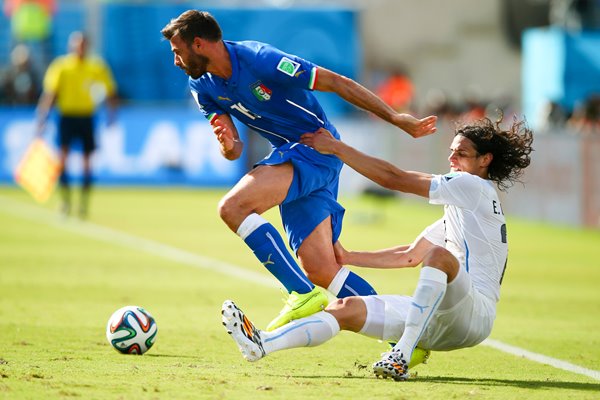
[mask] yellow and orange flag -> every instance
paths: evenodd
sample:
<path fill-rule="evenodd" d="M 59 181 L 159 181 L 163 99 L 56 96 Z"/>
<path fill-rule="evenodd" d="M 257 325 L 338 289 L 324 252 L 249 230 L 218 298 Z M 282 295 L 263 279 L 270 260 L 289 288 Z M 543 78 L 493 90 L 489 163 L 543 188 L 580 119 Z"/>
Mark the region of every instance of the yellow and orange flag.
<path fill-rule="evenodd" d="M 23 188 L 32 195 L 35 200 L 41 203 L 46 202 L 50 196 L 56 184 L 59 173 L 59 163 L 57 157 L 43 140 L 38 138 L 34 140 L 27 150 L 24 156 L 15 170 L 15 181 Z"/>

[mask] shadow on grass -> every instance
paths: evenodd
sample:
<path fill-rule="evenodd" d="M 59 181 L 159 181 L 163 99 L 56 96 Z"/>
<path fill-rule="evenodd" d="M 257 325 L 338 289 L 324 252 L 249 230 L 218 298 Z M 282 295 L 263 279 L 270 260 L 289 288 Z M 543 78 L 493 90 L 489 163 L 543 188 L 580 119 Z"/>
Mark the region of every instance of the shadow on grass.
<path fill-rule="evenodd" d="M 546 388 L 553 389 L 567 389 L 600 392 L 600 383 L 570 382 L 566 381 L 538 380 L 519 380 L 505 379 L 483 378 L 448 377 L 421 376 L 411 381 L 418 382 L 456 384 L 460 385 L 464 384 L 473 385 L 498 386 L 509 386 L 532 389 L 542 389 Z"/>
<path fill-rule="evenodd" d="M 198 359 L 200 358 L 196 355 L 188 355 L 168 354 L 147 354 L 147 353 L 143 355 L 143 357 L 147 357 L 166 358 L 183 358 L 194 359 Z"/>
<path fill-rule="evenodd" d="M 438 383 L 460 385 L 473 385 L 494 387 L 505 387 L 509 386 L 530 389 L 564 389 L 600 392 L 600 383 L 573 382 L 544 380 L 545 381 L 527 380 L 497 379 L 491 378 L 476 378 L 433 376 L 418 376 L 410 379 L 406 382 L 398 382 L 399 385 L 423 383 Z M 333 374 L 329 375 L 290 375 L 268 374 L 272 376 L 291 377 L 301 379 L 356 379 L 376 380 L 378 379 L 371 375 L 366 376 L 357 374 L 337 375 Z M 395 382 L 391 379 L 386 382 Z"/>

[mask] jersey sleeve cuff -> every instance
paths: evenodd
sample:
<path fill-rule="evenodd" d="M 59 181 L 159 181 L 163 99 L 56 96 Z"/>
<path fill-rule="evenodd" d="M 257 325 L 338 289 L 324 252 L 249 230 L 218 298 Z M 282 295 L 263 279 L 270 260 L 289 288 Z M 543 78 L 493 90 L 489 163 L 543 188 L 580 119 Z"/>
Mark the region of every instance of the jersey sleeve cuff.
<path fill-rule="evenodd" d="M 217 113 L 211 113 L 206 116 L 208 117 L 206 117 L 210 124 L 212 125 L 216 119 L 217 119 L 218 115 Z"/>
<path fill-rule="evenodd" d="M 318 74 L 318 66 L 317 68 L 316 66 L 312 68 L 311 73 L 309 84 L 309 90 L 314 90 L 314 89 L 316 85 Z"/>

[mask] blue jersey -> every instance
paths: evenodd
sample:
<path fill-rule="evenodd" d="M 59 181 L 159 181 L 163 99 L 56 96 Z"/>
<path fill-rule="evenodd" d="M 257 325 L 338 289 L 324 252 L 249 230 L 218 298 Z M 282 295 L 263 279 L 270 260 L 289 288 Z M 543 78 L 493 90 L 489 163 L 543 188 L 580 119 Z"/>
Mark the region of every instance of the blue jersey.
<path fill-rule="evenodd" d="M 210 122 L 220 114 L 230 114 L 246 125 L 259 133 L 271 143 L 274 148 L 289 143 L 298 142 L 302 134 L 315 131 L 322 127 L 326 128 L 339 140 L 339 135 L 327 118 L 322 108 L 313 94 L 318 68 L 315 64 L 293 55 L 287 54 L 267 44 L 253 41 L 234 42 L 224 41 L 225 46 L 229 53 L 232 66 L 232 76 L 228 79 L 223 79 L 210 73 L 206 73 L 197 79 L 190 78 L 189 83 L 192 94 L 201 110 Z"/>

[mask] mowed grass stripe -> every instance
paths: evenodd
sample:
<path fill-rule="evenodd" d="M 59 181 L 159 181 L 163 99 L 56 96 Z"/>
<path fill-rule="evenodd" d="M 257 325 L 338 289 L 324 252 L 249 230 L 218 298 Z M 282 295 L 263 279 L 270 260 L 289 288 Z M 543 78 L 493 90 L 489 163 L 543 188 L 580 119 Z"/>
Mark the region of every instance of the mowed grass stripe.
<path fill-rule="evenodd" d="M 103 226 L 72 218 L 60 218 L 54 212 L 0 196 L 1 210 L 27 220 L 40 223 L 95 239 L 104 242 L 147 253 L 197 268 L 215 271 L 246 281 L 269 287 L 277 287 L 276 283 L 271 277 L 247 270 L 238 266 L 193 253 L 162 243 Z M 560 369 L 600 380 L 600 371 L 591 370 L 568 362 L 536 353 L 492 339 L 487 339 L 483 344 L 506 353 Z"/>
<path fill-rule="evenodd" d="M 5 210 L 11 214 L 30 221 L 41 223 L 111 244 L 149 253 L 163 258 L 197 268 L 206 269 L 218 272 L 254 283 L 269 287 L 275 287 L 276 283 L 270 277 L 227 263 L 183 250 L 152 240 L 129 234 L 125 232 L 74 218 L 59 217 L 57 214 L 42 208 L 28 205 L 0 196 L 1 210 Z"/>

